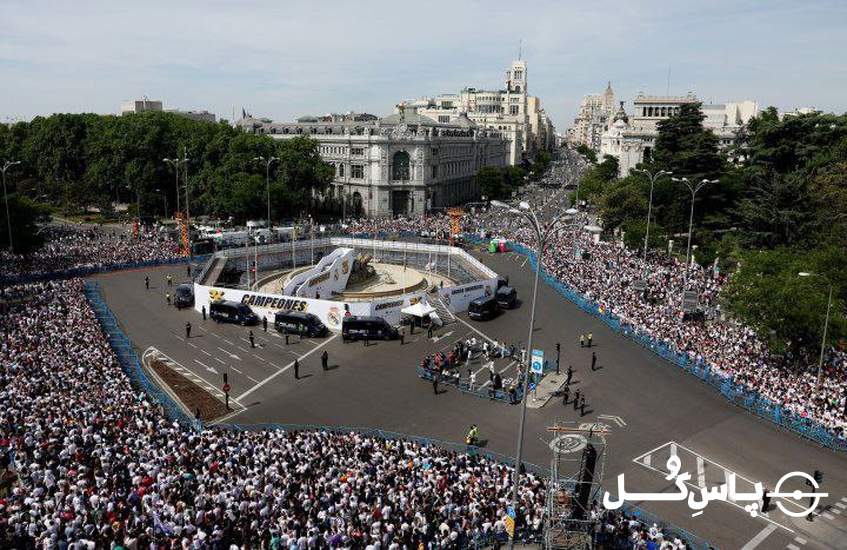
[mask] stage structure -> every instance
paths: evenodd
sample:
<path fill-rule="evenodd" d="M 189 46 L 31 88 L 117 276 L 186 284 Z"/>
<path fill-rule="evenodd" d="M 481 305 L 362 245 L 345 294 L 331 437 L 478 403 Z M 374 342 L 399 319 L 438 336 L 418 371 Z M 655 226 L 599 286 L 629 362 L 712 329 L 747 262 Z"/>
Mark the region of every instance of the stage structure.
<path fill-rule="evenodd" d="M 445 324 L 455 320 L 454 313 L 466 310 L 469 302 L 479 297 L 493 295 L 497 288 L 497 274 L 459 247 L 401 241 L 337 237 L 330 237 L 268 245 L 239 247 L 219 251 L 212 255 L 195 281 L 195 309 L 209 308 L 212 301 L 221 300 L 239 301 L 249 306 L 260 316 L 272 321 L 275 313 L 281 310 L 294 310 L 313 313 L 331 330 L 340 331 L 342 318 L 349 315 L 373 315 L 382 317 L 392 324 L 399 324 L 403 308 L 419 303 L 425 303 L 433 307 Z"/>
<path fill-rule="evenodd" d="M 596 522 L 592 520 L 591 512 L 592 502 L 602 502 L 601 485 L 605 469 L 608 429 L 605 424 L 558 422 L 547 429 L 553 436 L 550 446 L 553 453 L 547 503 L 548 512 L 545 533 L 545 549 L 588 550 L 593 548 L 592 536 Z"/>

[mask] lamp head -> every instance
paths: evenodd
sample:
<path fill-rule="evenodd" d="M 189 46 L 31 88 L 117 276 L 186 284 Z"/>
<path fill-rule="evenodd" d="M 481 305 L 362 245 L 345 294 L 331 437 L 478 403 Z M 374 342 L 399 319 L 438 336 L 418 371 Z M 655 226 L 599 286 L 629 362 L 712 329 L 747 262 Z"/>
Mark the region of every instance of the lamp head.
<path fill-rule="evenodd" d="M 499 208 L 509 208 L 509 206 L 501 201 L 497 200 L 493 200 L 491 201 L 490 202 L 491 206 L 493 206 Z"/>
<path fill-rule="evenodd" d="M 526 201 L 520 201 L 518 205 L 520 209 L 524 210 L 526 211 L 530 209 L 530 206 L 528 202 Z"/>

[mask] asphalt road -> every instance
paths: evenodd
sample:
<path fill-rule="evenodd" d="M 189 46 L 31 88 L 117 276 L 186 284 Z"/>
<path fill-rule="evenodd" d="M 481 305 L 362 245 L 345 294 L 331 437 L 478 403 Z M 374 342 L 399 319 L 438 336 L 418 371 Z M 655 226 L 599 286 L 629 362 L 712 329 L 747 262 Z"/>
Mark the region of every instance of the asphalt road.
<path fill-rule="evenodd" d="M 760 481 L 770 490 L 786 472 L 822 470 L 826 474 L 822 491 L 829 492 L 813 521 L 791 518 L 772 507 L 767 516 L 752 518 L 740 502 L 714 502 L 696 517 L 684 502 L 634 502 L 650 512 L 723 548 L 847 548 L 847 459 L 744 412 L 704 384 L 606 327 L 602 322 L 578 309 L 542 283 L 539 289 L 533 348 L 544 349 L 546 357 L 554 361 L 556 341 L 561 343 L 561 368 L 573 365 L 575 372 L 572 388 L 586 395 L 587 408 L 585 417 L 554 398 L 544 408 L 527 410 L 524 460 L 546 467 L 552 458 L 548 428 L 558 420 L 578 423 L 601 422 L 610 426 L 604 486 L 615 489 L 618 474 L 625 474 L 627 493 L 674 492 L 673 482 L 664 478 L 669 454 L 678 455 L 684 471 L 692 473 L 691 487 L 711 487 L 725 481 L 729 473 L 738 474 L 739 492 L 750 490 L 751 482 Z M 165 275 L 170 271 L 179 282 L 180 268 L 169 267 L 98 275 L 105 299 L 140 352 L 153 345 L 207 383 L 220 388 L 223 370 L 228 370 L 233 396 L 243 407 L 226 421 L 245 424 L 270 422 L 370 427 L 452 441 L 461 441 L 470 423 L 478 424 L 488 450 L 514 456 L 519 407 L 469 396 L 443 384 L 437 396 L 431 385 L 415 376 L 415 367 L 423 356 L 478 331 L 506 343 L 526 343 L 533 276 L 523 256 L 482 254 L 477 256 L 498 273 L 508 275 L 524 304 L 488 322 L 473 322 L 462 316 L 430 341 L 423 332 L 407 336 L 405 346 L 398 342 L 342 343 L 339 337 L 285 341 L 277 335 L 253 326 L 257 348 L 250 348 L 247 328 L 202 321 L 194 310 L 179 311 L 165 304 Z M 594 333 L 594 348 L 580 349 L 579 333 Z M 329 353 L 330 371 L 322 371 L 319 358 L 324 349 Z M 597 353 L 599 370 L 590 371 L 591 351 Z M 301 378 L 296 381 L 291 364 L 298 358 Z M 185 340 L 185 322 L 193 324 L 192 338 Z M 144 274 L 151 277 L 151 290 L 144 290 Z M 601 415 L 620 417 L 620 421 L 597 418 Z M 797 509 L 795 501 L 789 499 L 785 506 Z"/>

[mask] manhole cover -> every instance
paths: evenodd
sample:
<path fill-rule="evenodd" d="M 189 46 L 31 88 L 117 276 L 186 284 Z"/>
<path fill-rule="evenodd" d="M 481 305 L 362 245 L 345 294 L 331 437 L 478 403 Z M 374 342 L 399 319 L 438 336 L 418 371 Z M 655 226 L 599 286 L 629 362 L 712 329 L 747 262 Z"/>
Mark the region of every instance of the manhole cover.
<path fill-rule="evenodd" d="M 566 454 L 578 452 L 585 448 L 587 442 L 584 436 L 577 434 L 566 434 L 555 437 L 549 444 L 552 451 Z"/>

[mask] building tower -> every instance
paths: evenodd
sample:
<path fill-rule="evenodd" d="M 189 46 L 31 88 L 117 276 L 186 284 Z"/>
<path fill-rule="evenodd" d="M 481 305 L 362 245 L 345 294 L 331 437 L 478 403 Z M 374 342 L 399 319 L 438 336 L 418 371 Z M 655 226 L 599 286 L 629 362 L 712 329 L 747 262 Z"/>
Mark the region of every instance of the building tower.
<path fill-rule="evenodd" d="M 512 62 L 510 69 L 506 73 L 506 90 L 511 93 L 526 94 L 527 92 L 527 71 L 526 62 L 523 60 L 516 60 Z"/>

